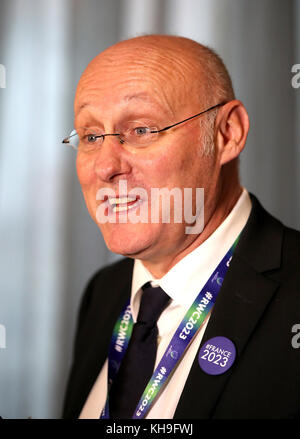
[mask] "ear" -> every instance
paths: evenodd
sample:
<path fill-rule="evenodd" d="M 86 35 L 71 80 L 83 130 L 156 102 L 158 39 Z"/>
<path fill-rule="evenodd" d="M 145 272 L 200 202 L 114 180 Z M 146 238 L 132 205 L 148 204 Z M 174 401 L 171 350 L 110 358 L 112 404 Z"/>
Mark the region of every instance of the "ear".
<path fill-rule="evenodd" d="M 249 119 L 247 111 L 241 101 L 237 100 L 232 100 L 223 106 L 219 111 L 216 120 L 215 128 L 216 138 L 216 146 L 220 159 L 220 164 L 223 165 L 238 157 L 245 145 L 249 129 Z"/>

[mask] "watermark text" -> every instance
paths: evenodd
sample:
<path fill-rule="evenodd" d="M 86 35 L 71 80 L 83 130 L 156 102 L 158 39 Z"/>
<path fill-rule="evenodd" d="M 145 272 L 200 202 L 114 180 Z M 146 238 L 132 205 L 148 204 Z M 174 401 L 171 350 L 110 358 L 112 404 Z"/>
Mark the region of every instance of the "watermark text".
<path fill-rule="evenodd" d="M 293 334 L 294 332 L 295 334 L 291 340 L 292 347 L 295 349 L 300 348 L 300 324 L 294 324 L 291 330 Z"/>
<path fill-rule="evenodd" d="M 185 224 L 185 234 L 198 234 L 202 232 L 204 227 L 204 188 L 152 188 L 147 190 L 144 188 L 136 187 L 128 191 L 126 180 L 120 180 L 117 192 L 111 188 L 102 188 L 97 191 L 96 197 L 96 201 L 101 202 L 98 206 L 96 212 L 96 218 L 99 224 L 112 223 L 117 223 L 122 224 L 129 223 L 133 224 L 142 223 L 174 223 Z"/>
<path fill-rule="evenodd" d="M 300 64 L 294 64 L 291 69 L 291 72 L 296 74 L 292 77 L 291 81 L 291 84 L 293 88 L 298 89 L 300 86 Z"/>
<path fill-rule="evenodd" d="M 0 88 L 6 88 L 6 69 L 4 65 L 2 64 L 0 64 Z"/>
<path fill-rule="evenodd" d="M 6 329 L 4 325 L 0 324 L 0 349 L 5 349 L 6 347 Z"/>

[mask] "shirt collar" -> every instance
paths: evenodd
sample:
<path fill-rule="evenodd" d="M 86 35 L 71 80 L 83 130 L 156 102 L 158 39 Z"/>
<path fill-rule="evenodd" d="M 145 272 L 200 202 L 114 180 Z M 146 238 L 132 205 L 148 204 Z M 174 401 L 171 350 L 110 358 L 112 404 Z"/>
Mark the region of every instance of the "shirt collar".
<path fill-rule="evenodd" d="M 251 209 L 251 202 L 250 197 L 246 189 L 244 189 L 237 202 L 227 217 L 213 233 L 209 238 L 182 259 L 173 267 L 160 279 L 155 279 L 139 259 L 135 259 L 133 273 L 131 295 L 131 308 L 134 321 L 136 321 L 141 295 L 141 287 L 147 282 L 151 282 L 152 286 L 160 286 L 173 300 L 175 305 L 183 306 L 188 309 L 191 305 L 209 278 L 213 271 L 233 244 L 235 240 L 245 225 L 249 217 Z"/>

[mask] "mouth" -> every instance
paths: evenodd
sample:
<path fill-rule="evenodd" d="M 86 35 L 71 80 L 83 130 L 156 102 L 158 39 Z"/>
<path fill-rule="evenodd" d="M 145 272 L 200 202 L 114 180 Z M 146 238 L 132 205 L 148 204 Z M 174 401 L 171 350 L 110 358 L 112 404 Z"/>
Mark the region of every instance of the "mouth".
<path fill-rule="evenodd" d="M 140 200 L 139 196 L 122 196 L 120 197 L 109 197 L 108 199 L 108 203 L 113 212 L 124 212 L 133 208 L 137 207 L 140 201 Z"/>

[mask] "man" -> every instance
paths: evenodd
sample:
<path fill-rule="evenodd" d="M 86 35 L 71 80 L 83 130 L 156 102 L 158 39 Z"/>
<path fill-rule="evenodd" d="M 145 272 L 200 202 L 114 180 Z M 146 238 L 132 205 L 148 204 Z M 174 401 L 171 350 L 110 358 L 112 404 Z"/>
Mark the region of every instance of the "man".
<path fill-rule="evenodd" d="M 68 385 L 63 416 L 67 418 L 261 418 L 298 417 L 300 412 L 299 351 L 292 346 L 292 328 L 299 320 L 299 290 L 300 234 L 285 227 L 265 211 L 254 196 L 241 187 L 238 172 L 238 158 L 245 145 L 249 126 L 248 115 L 242 103 L 235 98 L 230 78 L 220 58 L 211 50 L 187 38 L 153 35 L 120 42 L 104 51 L 91 62 L 80 79 L 75 100 L 75 127 L 80 140 L 77 158 L 77 172 L 89 213 L 99 226 L 108 248 L 126 258 L 97 272 L 88 285 L 81 304 L 75 343 L 74 359 Z M 203 214 L 203 227 L 190 232 L 186 218 L 175 222 L 175 216 L 183 211 L 182 205 L 171 202 L 169 223 L 162 220 L 165 212 L 164 198 L 159 204 L 159 221 L 153 221 L 153 188 L 172 190 L 176 187 L 182 195 L 187 187 L 194 190 L 190 200 L 196 224 Z M 137 340 L 135 335 L 158 290 L 168 298 L 155 317 L 155 351 L 153 362 L 147 356 L 151 348 Z M 203 187 L 204 200 L 200 208 L 195 190 Z M 135 324 L 130 339 L 130 331 L 121 337 L 130 321 Z M 131 195 L 135 187 L 148 197 Z M 111 342 L 113 331 L 119 331 L 117 341 Z M 146 221 L 132 221 L 143 213 Z M 188 312 L 190 317 L 186 324 L 184 318 Z"/>

